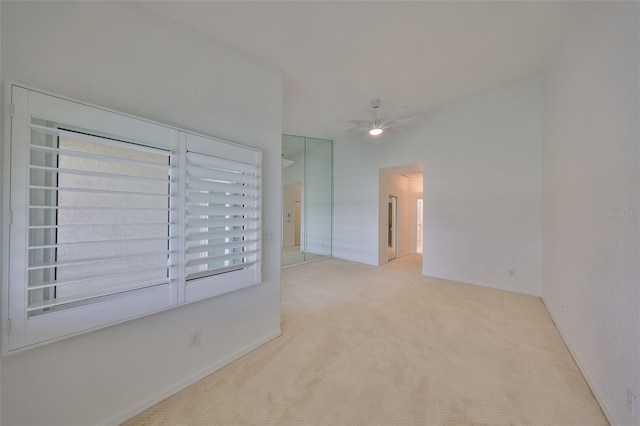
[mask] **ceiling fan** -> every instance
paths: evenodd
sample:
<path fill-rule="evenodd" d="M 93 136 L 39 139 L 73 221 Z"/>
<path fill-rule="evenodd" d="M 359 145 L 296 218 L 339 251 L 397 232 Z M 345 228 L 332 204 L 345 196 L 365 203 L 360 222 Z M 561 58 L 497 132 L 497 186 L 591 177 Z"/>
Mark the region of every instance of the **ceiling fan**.
<path fill-rule="evenodd" d="M 378 109 L 380 106 L 380 100 L 373 100 L 371 103 L 373 117 L 373 121 L 358 120 L 348 121 L 351 123 L 356 124 L 356 127 L 346 131 L 349 133 L 359 133 L 366 132 L 371 136 L 377 139 L 382 139 L 384 133 L 390 130 L 395 129 L 404 124 L 410 117 L 397 118 L 388 120 L 380 120 L 378 117 Z"/>

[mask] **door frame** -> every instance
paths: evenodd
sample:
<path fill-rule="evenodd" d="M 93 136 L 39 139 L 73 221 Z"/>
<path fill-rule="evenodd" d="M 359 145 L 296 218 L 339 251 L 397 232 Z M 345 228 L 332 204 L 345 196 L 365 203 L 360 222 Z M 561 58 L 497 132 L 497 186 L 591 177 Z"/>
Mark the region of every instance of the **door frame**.
<path fill-rule="evenodd" d="M 388 228 L 387 237 L 387 260 L 389 261 L 398 257 L 398 197 L 393 195 L 388 195 L 387 224 Z"/>

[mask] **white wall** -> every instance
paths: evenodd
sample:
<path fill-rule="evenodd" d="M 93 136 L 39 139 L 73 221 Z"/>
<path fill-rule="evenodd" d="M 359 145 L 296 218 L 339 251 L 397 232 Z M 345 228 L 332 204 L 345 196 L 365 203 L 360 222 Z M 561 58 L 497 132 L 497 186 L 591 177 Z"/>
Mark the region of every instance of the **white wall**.
<path fill-rule="evenodd" d="M 541 78 L 515 83 L 459 101 L 432 113 L 421 125 L 408 129 L 405 134 L 390 134 L 380 141 L 365 138 L 349 140 L 345 137 L 334 142 L 335 157 L 334 230 L 334 257 L 372 264 L 378 263 L 379 229 L 378 172 L 380 168 L 418 162 L 424 163 L 424 236 L 423 274 L 537 295 L 540 295 L 542 230 L 542 85 Z M 515 276 L 508 274 L 513 268 Z"/>
<path fill-rule="evenodd" d="M 332 214 L 332 150 L 330 141 L 320 139 L 306 138 L 305 198 L 304 202 L 305 214 L 305 251 L 315 254 L 327 256 L 331 254 Z"/>
<path fill-rule="evenodd" d="M 640 310 L 639 221 L 639 132 L 640 24 L 638 3 L 607 3 L 585 4 L 582 16 L 575 21 L 568 39 L 547 75 L 546 85 L 544 167 L 544 270 L 543 299 L 612 424 L 617 425 L 640 425 L 640 411 L 632 419 L 626 406 L 626 391 L 628 387 L 640 398 Z"/>
<path fill-rule="evenodd" d="M 263 149 L 263 224 L 265 231 L 280 236 L 281 186 L 280 149 L 281 145 L 282 75 L 281 71 L 187 29 L 134 3 L 106 2 L 1 2 L 2 77 L 74 98 L 251 146 Z M 2 423 L 9 425 L 55 425 L 115 423 L 231 360 L 245 351 L 279 334 L 279 313 L 280 249 L 277 240 L 263 244 L 263 284 L 216 298 L 4 357 L 1 366 Z M 202 331 L 202 344 L 196 348 L 187 349 L 188 334 L 196 328 Z"/>

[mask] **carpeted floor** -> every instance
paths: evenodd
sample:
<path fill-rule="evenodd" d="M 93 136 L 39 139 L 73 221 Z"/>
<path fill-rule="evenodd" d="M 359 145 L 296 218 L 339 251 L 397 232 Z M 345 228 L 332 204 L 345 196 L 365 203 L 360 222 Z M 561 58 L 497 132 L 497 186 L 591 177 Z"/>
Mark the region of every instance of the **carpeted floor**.
<path fill-rule="evenodd" d="M 232 425 L 607 425 L 606 420 L 539 298 L 420 276 L 420 255 L 407 255 L 380 267 L 357 264 L 332 258 L 282 270 L 282 336 L 130 420 L 126 425 Z"/>

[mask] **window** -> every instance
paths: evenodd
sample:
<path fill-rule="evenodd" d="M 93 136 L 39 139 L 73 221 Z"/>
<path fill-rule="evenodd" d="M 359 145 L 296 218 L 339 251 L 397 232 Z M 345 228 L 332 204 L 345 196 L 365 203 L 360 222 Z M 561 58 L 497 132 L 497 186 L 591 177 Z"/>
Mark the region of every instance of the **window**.
<path fill-rule="evenodd" d="M 136 118 L 44 94 L 13 85 L 10 145 L 4 152 L 11 152 L 10 173 L 3 177 L 5 191 L 10 191 L 11 224 L 3 224 L 9 231 L 8 279 L 4 280 L 6 335 L 4 349 L 10 352 L 260 283 L 260 151 L 186 132 Z"/>

